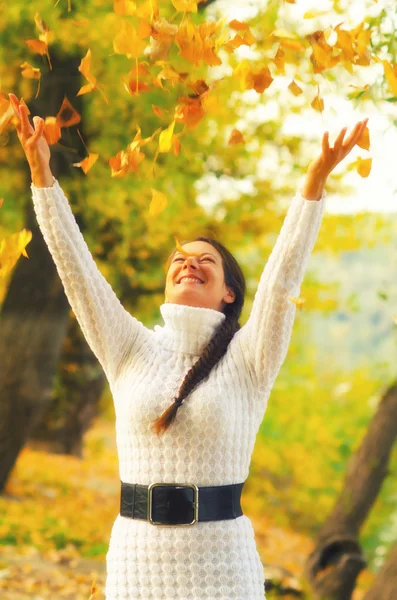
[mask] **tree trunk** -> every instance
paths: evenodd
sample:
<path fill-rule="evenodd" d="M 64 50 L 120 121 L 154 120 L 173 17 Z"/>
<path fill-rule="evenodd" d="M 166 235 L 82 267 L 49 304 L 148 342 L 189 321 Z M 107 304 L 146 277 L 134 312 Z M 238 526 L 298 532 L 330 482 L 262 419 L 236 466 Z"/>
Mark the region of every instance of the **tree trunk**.
<path fill-rule="evenodd" d="M 342 491 L 331 514 L 319 532 L 315 550 L 309 557 L 306 567 L 306 575 L 316 598 L 323 600 L 349 600 L 354 589 L 357 577 L 366 564 L 358 540 L 359 531 L 369 512 L 380 490 L 384 479 L 388 473 L 388 467 L 390 456 L 397 434 L 397 384 L 395 383 L 386 392 L 382 399 L 359 448 L 350 458 Z"/>
<path fill-rule="evenodd" d="M 395 543 L 390 552 L 383 566 L 377 576 L 373 585 L 364 597 L 364 600 L 395 600 L 397 597 L 397 543 Z"/>
<path fill-rule="evenodd" d="M 59 385 L 56 386 L 50 406 L 33 431 L 29 439 L 29 446 L 56 453 L 69 454 L 82 458 L 83 436 L 91 426 L 94 419 L 98 413 L 98 405 L 106 383 L 106 378 L 101 366 L 85 340 L 74 314 L 69 321 L 69 329 L 63 344 L 61 358 L 58 363 L 57 370 Z"/>
<path fill-rule="evenodd" d="M 21 258 L 16 265 L 2 308 L 0 334 L 0 492 L 4 490 L 5 485 L 20 451 L 25 443 L 31 430 L 50 402 L 53 376 L 65 334 L 69 317 L 69 305 L 54 263 L 39 229 L 31 200 L 26 209 L 26 227 L 32 231 L 33 237 L 27 249 L 30 259 Z M 61 61 L 52 53 L 53 72 L 43 77 L 40 99 L 30 103 L 33 114 L 56 115 L 66 93 L 74 98 L 79 88 L 81 78 L 77 69 L 80 60 L 71 58 Z M 68 170 L 69 157 L 60 147 L 52 152 L 51 167 L 55 177 Z M 27 192 L 30 196 L 28 173 L 26 169 L 23 174 L 27 179 Z"/>

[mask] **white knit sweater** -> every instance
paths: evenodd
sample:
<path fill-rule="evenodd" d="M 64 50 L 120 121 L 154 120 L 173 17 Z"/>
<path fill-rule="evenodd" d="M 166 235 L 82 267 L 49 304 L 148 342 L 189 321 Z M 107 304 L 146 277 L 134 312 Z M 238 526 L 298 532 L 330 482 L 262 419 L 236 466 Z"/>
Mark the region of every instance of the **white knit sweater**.
<path fill-rule="evenodd" d="M 319 201 L 309 201 L 298 192 L 293 198 L 276 243 L 262 274 L 249 318 L 230 343 L 226 354 L 185 400 L 179 409 L 175 421 L 163 436 L 158 437 L 150 431 L 150 425 L 172 402 L 186 373 L 195 362 L 225 316 L 216 310 L 166 303 L 159 308 L 165 324 L 150 330 L 126 311 L 98 269 L 76 223 L 68 201 L 55 178 L 51 188 L 31 188 L 38 222 L 63 283 L 68 299 L 89 344 L 105 371 L 114 400 L 120 480 L 147 485 L 153 482 L 194 483 L 199 486 L 213 486 L 244 482 L 248 477 L 251 457 L 257 433 L 265 413 L 268 397 L 288 349 L 296 308 L 289 296 L 298 296 L 306 267 L 317 237 L 324 210 L 326 192 Z M 198 522 L 195 526 L 159 528 L 144 521 L 122 517 L 118 514 L 113 525 L 107 557 L 106 600 L 264 600 L 264 572 L 256 546 L 252 524 L 246 515 L 228 521 Z"/>

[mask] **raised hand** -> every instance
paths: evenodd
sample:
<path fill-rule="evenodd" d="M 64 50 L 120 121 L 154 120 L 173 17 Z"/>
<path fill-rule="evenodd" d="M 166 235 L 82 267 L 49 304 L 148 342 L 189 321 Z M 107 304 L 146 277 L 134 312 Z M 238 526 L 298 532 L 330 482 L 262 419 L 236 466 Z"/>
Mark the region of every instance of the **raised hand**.
<path fill-rule="evenodd" d="M 41 186 L 51 186 L 53 181 L 49 165 L 51 155 L 49 146 L 44 135 L 44 120 L 36 115 L 33 119 L 34 128 L 30 122 L 25 104 L 20 103 L 14 94 L 10 94 L 9 96 L 16 116 L 18 120 L 16 126 L 17 134 L 20 141 L 30 167 L 33 183 Z"/>
<path fill-rule="evenodd" d="M 312 161 L 308 167 L 308 171 L 315 173 L 319 176 L 326 178 L 334 169 L 350 152 L 357 143 L 361 136 L 368 122 L 368 117 L 362 121 L 358 122 L 346 140 L 344 142 L 344 137 L 348 128 L 344 127 L 340 132 L 332 148 L 329 147 L 329 132 L 327 131 L 324 133 L 322 141 L 322 149 L 321 154 Z"/>

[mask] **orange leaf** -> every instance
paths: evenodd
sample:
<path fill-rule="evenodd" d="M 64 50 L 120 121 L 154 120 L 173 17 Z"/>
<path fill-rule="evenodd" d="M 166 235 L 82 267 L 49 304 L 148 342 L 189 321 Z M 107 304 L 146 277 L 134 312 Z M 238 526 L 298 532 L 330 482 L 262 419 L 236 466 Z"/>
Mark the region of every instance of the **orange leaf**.
<path fill-rule="evenodd" d="M 371 171 L 372 165 L 372 158 L 364 159 L 362 159 L 359 157 L 356 164 L 357 171 L 359 175 L 363 178 L 367 178 L 369 175 Z"/>
<path fill-rule="evenodd" d="M 181 147 L 181 144 L 179 138 L 175 135 L 174 134 L 172 139 L 173 149 L 173 153 L 175 156 L 179 156 Z"/>
<path fill-rule="evenodd" d="M 195 128 L 199 123 L 205 114 L 200 98 L 183 97 L 179 99 L 180 103 L 175 108 L 174 119 L 179 122 L 181 122 L 191 129 Z"/>
<path fill-rule="evenodd" d="M 40 79 L 41 75 L 40 69 L 32 66 L 28 63 L 26 61 L 20 65 L 21 66 L 19 67 L 23 69 L 21 73 L 22 76 L 27 78 L 36 79 Z"/>
<path fill-rule="evenodd" d="M 25 42 L 32 51 L 41 55 L 47 55 L 47 44 L 42 41 L 38 40 L 26 40 Z"/>
<path fill-rule="evenodd" d="M 137 171 L 139 163 L 145 158 L 145 154 L 140 151 L 139 147 L 133 147 L 133 144 L 129 144 L 127 151 L 121 150 L 116 156 L 109 159 L 109 164 L 111 168 L 111 177 L 115 177 L 119 178 L 123 177 L 128 173 Z"/>
<path fill-rule="evenodd" d="M 89 153 L 88 157 L 87 157 L 82 161 L 78 163 L 73 163 L 73 166 L 77 167 L 81 167 L 81 168 L 85 174 L 87 174 L 89 170 L 90 170 L 97 160 L 99 156 L 99 154 L 91 153 Z"/>
<path fill-rule="evenodd" d="M 79 66 L 78 69 L 84 76 L 87 80 L 93 83 L 97 82 L 96 81 L 95 77 L 93 77 L 90 73 L 91 60 L 92 54 L 90 49 L 88 49 L 86 55 L 82 58 Z"/>
<path fill-rule="evenodd" d="M 228 141 L 228 145 L 231 145 L 244 144 L 245 142 L 243 135 L 238 129 L 233 129 L 230 136 Z"/>
<path fill-rule="evenodd" d="M 96 84 L 92 83 L 88 83 L 88 84 L 83 85 L 78 92 L 76 96 L 76 97 L 88 93 L 89 93 L 97 88 Z"/>
<path fill-rule="evenodd" d="M 65 96 L 59 111 L 56 116 L 57 121 L 59 125 L 63 128 L 73 126 L 81 121 L 81 117 L 79 113 L 75 110 L 69 101 L 66 96 Z"/>
<path fill-rule="evenodd" d="M 159 117 L 162 118 L 164 117 L 163 110 L 159 107 L 155 105 L 152 104 L 152 108 L 154 113 Z"/>
<path fill-rule="evenodd" d="M 296 96 L 297 96 L 303 93 L 303 91 L 295 81 L 293 80 L 288 87 L 289 90 Z"/>
<path fill-rule="evenodd" d="M 57 121 L 56 117 L 46 117 L 44 124 L 44 136 L 47 141 L 48 145 L 53 145 L 57 143 L 61 137 L 61 129 Z"/>
<path fill-rule="evenodd" d="M 241 30 L 248 29 L 249 27 L 249 25 L 245 23 L 239 21 L 235 19 L 234 19 L 229 23 L 229 27 L 236 30 Z"/>
<path fill-rule="evenodd" d="M 320 112 L 322 112 L 324 109 L 324 102 L 322 98 L 320 98 L 319 93 L 318 94 L 314 99 L 311 104 L 312 107 L 316 110 Z"/>

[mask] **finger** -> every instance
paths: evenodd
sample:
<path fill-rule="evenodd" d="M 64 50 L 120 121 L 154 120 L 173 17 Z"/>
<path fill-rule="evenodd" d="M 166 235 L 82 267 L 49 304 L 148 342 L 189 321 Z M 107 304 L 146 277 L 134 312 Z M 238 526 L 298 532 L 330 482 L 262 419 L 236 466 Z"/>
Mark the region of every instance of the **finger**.
<path fill-rule="evenodd" d="M 360 138 L 367 125 L 368 119 L 366 119 L 363 121 L 358 123 L 346 141 L 344 145 L 349 151 L 351 150 Z"/>
<path fill-rule="evenodd" d="M 329 150 L 329 133 L 330 132 L 326 131 L 323 136 L 322 143 L 322 149 L 324 153 L 327 153 Z"/>
<path fill-rule="evenodd" d="M 14 94 L 9 94 L 11 105 L 18 120 L 18 126 L 20 123 L 19 102 Z"/>
<path fill-rule="evenodd" d="M 343 141 L 344 136 L 347 130 L 347 127 L 346 127 L 342 129 L 335 141 L 334 146 L 335 149 L 339 149 Z"/>
<path fill-rule="evenodd" d="M 32 143 L 34 142 L 42 135 L 44 127 L 44 120 L 41 118 L 37 116 L 36 115 L 33 119 L 35 128 L 35 133 L 31 136 Z"/>
<path fill-rule="evenodd" d="M 19 107 L 20 114 L 21 120 L 21 126 L 22 132 L 25 136 L 34 132 L 34 130 L 29 120 L 26 107 L 22 104 L 20 104 Z"/>

